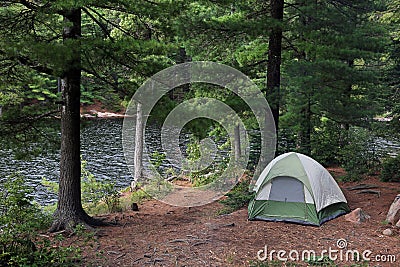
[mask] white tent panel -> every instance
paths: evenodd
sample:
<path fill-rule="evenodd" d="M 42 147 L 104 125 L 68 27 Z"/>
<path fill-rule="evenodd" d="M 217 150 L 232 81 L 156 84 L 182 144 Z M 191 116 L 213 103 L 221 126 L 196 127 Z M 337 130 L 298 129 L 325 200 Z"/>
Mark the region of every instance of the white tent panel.
<path fill-rule="evenodd" d="M 311 194 L 305 185 L 304 186 L 305 202 L 310 204 L 314 204 L 314 202 L 313 198 Z"/>
<path fill-rule="evenodd" d="M 290 152 L 288 153 L 287 153 L 280 155 L 272 160 L 264 169 L 257 180 L 253 189 L 253 191 L 257 192 L 260 186 L 272 168 L 275 164 L 277 162 L 286 157 L 292 153 L 294 153 L 295 152 Z"/>
<path fill-rule="evenodd" d="M 271 187 L 272 184 L 271 183 L 267 183 L 262 189 L 256 196 L 255 199 L 258 200 L 268 200 L 269 198 Z"/>
<path fill-rule="evenodd" d="M 306 156 L 301 154 L 297 154 L 302 164 L 307 175 L 313 192 L 316 209 L 318 212 L 324 208 L 334 203 L 343 202 L 347 203 L 346 199 L 341 190 L 334 179 L 326 169 L 320 164 L 316 161 Z"/>

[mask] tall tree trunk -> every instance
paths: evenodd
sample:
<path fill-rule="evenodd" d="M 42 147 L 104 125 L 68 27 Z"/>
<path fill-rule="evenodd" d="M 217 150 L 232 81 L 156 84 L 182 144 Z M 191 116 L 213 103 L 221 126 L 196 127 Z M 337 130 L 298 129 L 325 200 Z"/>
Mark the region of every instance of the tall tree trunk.
<path fill-rule="evenodd" d="M 134 164 L 134 178 L 132 182 L 131 183 L 131 189 L 133 192 L 136 188 L 136 185 L 138 181 L 142 176 L 143 172 L 143 165 L 142 161 L 143 157 L 143 140 L 144 138 L 143 133 L 144 128 L 143 121 L 143 112 L 142 105 L 139 101 L 137 104 L 136 119 L 135 140 Z"/>
<path fill-rule="evenodd" d="M 186 83 L 186 84 L 181 85 L 168 92 L 169 97 L 170 99 L 175 101 L 180 102 L 184 100 L 185 94 L 189 92 L 191 87 L 190 83 Z M 179 64 L 189 62 L 193 61 L 192 60 L 192 59 L 188 54 L 187 56 L 186 48 L 184 47 L 180 47 L 178 53 L 176 60 L 176 63 Z M 190 70 L 189 72 L 186 68 L 183 74 L 186 80 L 190 80 Z"/>
<path fill-rule="evenodd" d="M 269 35 L 268 61 L 267 66 L 267 96 L 269 103 L 275 122 L 276 131 L 278 132 L 279 122 L 280 93 L 280 69 L 281 63 L 282 41 L 282 27 L 278 23 L 282 22 L 283 20 L 284 0 L 270 0 L 270 14 L 272 18 L 276 20 L 277 25 L 273 27 Z"/>
<path fill-rule="evenodd" d="M 65 70 L 61 78 L 61 85 L 63 105 L 61 112 L 61 149 L 60 170 L 59 187 L 57 209 L 54 215 L 54 221 L 50 231 L 58 231 L 64 229 L 70 229 L 80 223 L 88 225 L 96 222 L 83 210 L 81 200 L 81 172 L 80 149 L 80 101 L 81 59 L 79 42 L 78 41 L 81 35 L 81 9 L 71 9 L 65 12 L 64 17 L 65 27 L 63 31 L 63 35 L 64 43 L 69 40 L 76 42 L 72 48 L 71 57 L 67 59 Z"/>
<path fill-rule="evenodd" d="M 350 125 L 349 121 L 353 118 L 349 118 L 346 114 L 345 116 L 340 124 L 341 133 L 340 134 L 339 141 L 339 145 L 342 147 L 346 146 L 347 144 L 349 133 Z M 345 110 L 347 105 L 347 103 L 351 103 L 352 88 L 352 84 L 348 84 L 345 88 L 343 94 L 344 98 L 343 101 L 343 110 Z M 347 61 L 348 66 L 351 68 L 355 67 L 354 66 L 354 60 L 352 59 Z"/>
<path fill-rule="evenodd" d="M 240 125 L 235 125 L 234 128 L 234 151 L 235 161 L 238 163 L 242 154 L 241 147 L 240 129 Z"/>

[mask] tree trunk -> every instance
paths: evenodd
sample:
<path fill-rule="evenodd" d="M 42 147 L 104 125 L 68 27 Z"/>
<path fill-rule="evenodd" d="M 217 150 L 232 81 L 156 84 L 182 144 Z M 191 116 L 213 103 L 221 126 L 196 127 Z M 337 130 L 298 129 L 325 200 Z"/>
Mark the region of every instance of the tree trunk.
<path fill-rule="evenodd" d="M 282 42 L 282 27 L 278 24 L 273 27 L 269 35 L 268 61 L 267 68 L 267 96 L 268 100 L 275 122 L 276 131 L 278 132 L 279 120 L 280 94 L 280 74 Z M 276 20 L 276 23 L 279 23 L 283 21 L 284 0 L 270 0 L 270 13 L 272 18 Z"/>
<path fill-rule="evenodd" d="M 143 112 L 142 105 L 139 101 L 137 104 L 136 121 L 135 143 L 134 166 L 134 178 L 132 182 L 131 183 L 131 190 L 134 191 L 136 187 L 136 184 L 141 177 L 142 177 L 143 169 L 142 159 L 143 157 L 143 138 L 144 140 L 143 131 Z"/>
<path fill-rule="evenodd" d="M 342 122 L 340 124 L 340 128 L 341 130 L 339 139 L 339 143 L 340 147 L 343 147 L 347 145 L 349 133 L 350 125 L 349 120 L 353 120 L 347 116 L 349 115 L 344 115 L 346 116 L 342 118 Z M 352 88 L 352 84 L 348 84 L 344 89 L 343 96 L 344 96 L 343 103 L 343 110 L 346 110 L 347 104 L 347 103 L 351 103 Z M 350 68 L 354 67 L 354 60 L 348 60 L 347 63 Z"/>
<path fill-rule="evenodd" d="M 71 57 L 67 59 L 65 70 L 61 78 L 61 85 L 63 105 L 61 111 L 61 149 L 60 170 L 59 187 L 57 209 L 54 215 L 54 221 L 50 231 L 54 232 L 65 229 L 69 230 L 80 223 L 87 225 L 92 225 L 96 222 L 83 210 L 81 200 L 81 172 L 80 149 L 80 82 L 81 78 L 80 51 L 80 47 L 78 41 L 81 35 L 81 9 L 72 9 L 65 12 L 64 17 L 64 21 L 66 25 L 63 31 L 63 36 L 64 42 L 70 40 L 75 42 L 72 48 Z"/>
<path fill-rule="evenodd" d="M 238 125 L 237 124 L 234 128 L 234 149 L 235 161 L 238 162 L 239 162 L 240 158 L 242 154 L 241 149 L 241 145 L 240 130 L 240 126 Z"/>

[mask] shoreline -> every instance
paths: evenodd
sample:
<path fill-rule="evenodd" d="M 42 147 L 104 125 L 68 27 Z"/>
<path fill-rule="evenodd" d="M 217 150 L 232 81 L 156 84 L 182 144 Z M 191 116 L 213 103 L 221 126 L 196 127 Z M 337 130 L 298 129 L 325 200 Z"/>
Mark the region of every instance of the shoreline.
<path fill-rule="evenodd" d="M 81 105 L 80 110 L 80 114 L 81 118 L 91 119 L 102 118 L 110 119 L 115 118 L 119 118 L 132 117 L 125 114 L 126 110 L 126 109 L 121 107 L 121 111 L 115 111 L 105 108 L 101 102 L 96 100 L 95 100 L 93 104 L 87 105 Z"/>

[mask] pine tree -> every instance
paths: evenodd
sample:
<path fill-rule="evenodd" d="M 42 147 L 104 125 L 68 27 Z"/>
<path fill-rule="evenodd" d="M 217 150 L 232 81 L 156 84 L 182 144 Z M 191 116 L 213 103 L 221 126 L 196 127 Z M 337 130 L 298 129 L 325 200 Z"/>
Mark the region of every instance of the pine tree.
<path fill-rule="evenodd" d="M 61 78 L 62 99 L 61 116 L 61 152 L 58 202 L 51 231 L 69 229 L 80 223 L 88 225 L 95 225 L 99 222 L 86 214 L 81 205 L 80 170 L 80 101 L 82 78 L 82 71 L 95 77 L 97 81 L 108 83 L 115 88 L 119 88 L 119 84 L 122 79 L 118 78 L 117 71 L 124 79 L 134 77 L 126 72 L 134 71 L 143 77 L 165 65 L 166 44 L 168 40 L 168 23 L 163 24 L 169 17 L 164 15 L 179 9 L 179 4 L 172 5 L 167 1 L 144 1 L 132 3 L 131 1 L 96 1 L 90 0 L 78 1 L 60 0 L 48 2 L 42 1 L 23 1 L 11 0 L 2 2 L 0 9 L 1 35 L 1 44 L 0 53 L 1 61 L 7 63 L 6 70 L 17 75 L 24 70 Z M 108 72 L 106 67 L 118 66 L 113 73 Z"/>
<path fill-rule="evenodd" d="M 374 94 L 379 82 L 379 69 L 373 67 L 383 49 L 383 33 L 378 23 L 371 19 L 374 9 L 373 1 L 300 1 L 292 4 L 288 11 L 288 15 L 291 19 L 291 27 L 286 36 L 287 46 L 291 48 L 286 56 L 291 59 L 285 66 L 285 76 L 287 76 L 287 85 L 286 89 L 288 114 L 286 116 L 292 123 L 292 127 L 296 130 L 298 150 L 310 155 L 312 151 L 312 136 L 314 127 L 318 125 L 321 118 L 326 117 L 342 126 L 344 136 L 350 125 L 365 126 L 377 112 L 375 103 Z"/>

